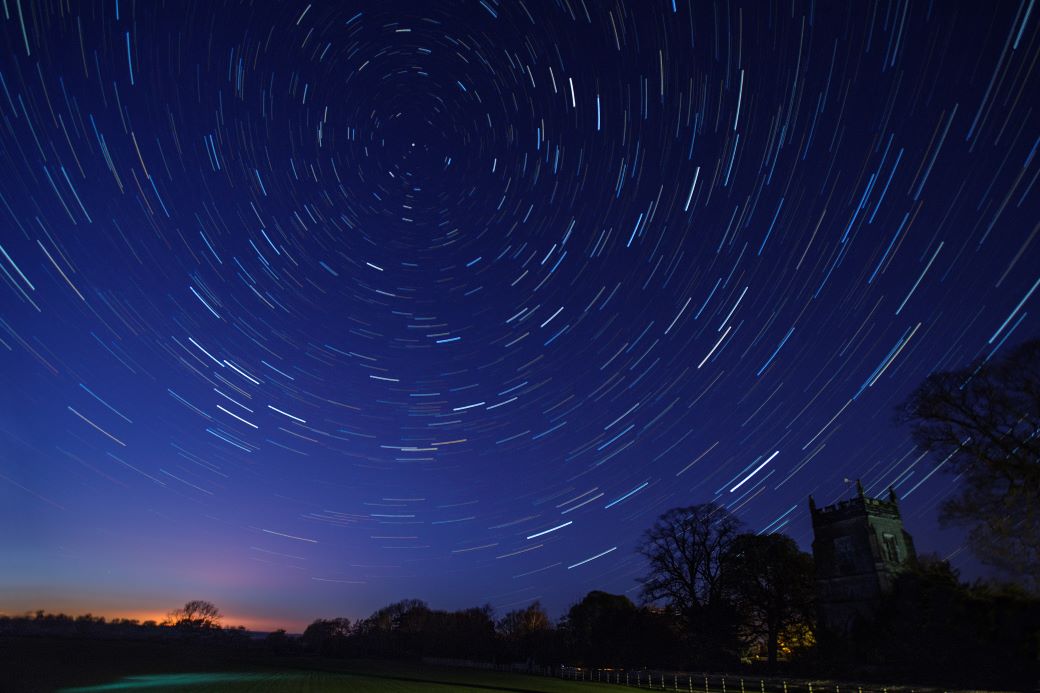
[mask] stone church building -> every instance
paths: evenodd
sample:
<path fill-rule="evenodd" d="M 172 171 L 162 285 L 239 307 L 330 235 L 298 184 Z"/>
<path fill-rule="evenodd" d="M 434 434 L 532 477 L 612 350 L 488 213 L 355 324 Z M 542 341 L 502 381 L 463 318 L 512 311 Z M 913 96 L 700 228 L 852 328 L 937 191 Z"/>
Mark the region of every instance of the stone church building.
<path fill-rule="evenodd" d="M 829 506 L 817 507 L 811 495 L 809 501 L 814 537 L 812 548 L 816 572 L 816 584 L 819 626 L 834 633 L 847 633 L 857 618 L 870 618 L 878 608 L 882 595 L 890 591 L 895 576 L 909 568 L 916 558 L 912 537 L 903 527 L 895 492 L 890 486 L 886 498 L 870 498 L 865 495 L 861 483 L 856 481 L 857 496 Z"/>

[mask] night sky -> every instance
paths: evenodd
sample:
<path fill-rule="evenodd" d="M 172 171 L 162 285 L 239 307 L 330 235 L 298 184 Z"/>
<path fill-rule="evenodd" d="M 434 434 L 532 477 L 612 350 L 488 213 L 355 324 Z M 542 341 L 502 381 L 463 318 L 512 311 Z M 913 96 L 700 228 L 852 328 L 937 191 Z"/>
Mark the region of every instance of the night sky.
<path fill-rule="evenodd" d="M 491 603 L 499 614 L 540 599 L 554 617 L 592 588 L 638 596 L 638 537 L 670 507 L 716 500 L 757 532 L 785 531 L 809 549 L 808 494 L 822 504 L 847 496 L 856 477 L 875 495 L 894 485 L 916 544 L 977 575 L 960 531 L 938 529 L 937 509 L 957 485 L 894 419 L 894 408 L 929 373 L 1000 355 L 1040 331 L 1040 77 L 1036 2 L 709 3 L 665 0 L 468 0 L 457 2 L 2 2 L 0 76 L 0 608 L 154 617 L 194 598 L 213 600 L 233 623 L 300 630 L 315 617 L 362 616 L 391 601 L 416 596 L 441 609 Z"/>

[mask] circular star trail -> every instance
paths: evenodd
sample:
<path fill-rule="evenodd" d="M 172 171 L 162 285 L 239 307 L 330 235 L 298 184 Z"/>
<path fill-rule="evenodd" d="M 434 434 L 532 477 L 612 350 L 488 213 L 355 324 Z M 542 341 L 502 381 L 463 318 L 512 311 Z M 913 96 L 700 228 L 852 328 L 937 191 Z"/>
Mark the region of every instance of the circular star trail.
<path fill-rule="evenodd" d="M 633 552 L 642 531 L 667 508 L 715 500 L 757 532 L 783 531 L 808 548 L 807 494 L 830 503 L 860 477 L 870 494 L 895 487 L 920 548 L 958 556 L 961 537 L 935 528 L 936 506 L 956 485 L 893 421 L 893 408 L 929 373 L 987 359 L 1038 332 L 1038 18 L 1034 3 L 728 4 L 570 0 L 331 3 L 40 3 L 6 0 L 0 20 L 0 230 L 2 385 L 0 485 L 5 610 L 57 606 L 163 611 L 188 598 L 209 598 L 242 622 L 303 625 L 316 616 L 358 615 L 411 595 L 451 608 L 487 602 L 502 611 L 540 599 L 556 614 L 590 588 L 634 594 L 643 565 Z"/>

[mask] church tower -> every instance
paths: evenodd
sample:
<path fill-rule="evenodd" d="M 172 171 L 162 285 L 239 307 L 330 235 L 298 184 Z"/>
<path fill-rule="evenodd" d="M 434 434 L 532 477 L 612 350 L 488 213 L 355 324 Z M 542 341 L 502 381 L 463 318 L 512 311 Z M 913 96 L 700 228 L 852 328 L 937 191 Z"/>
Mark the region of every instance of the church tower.
<path fill-rule="evenodd" d="M 869 618 L 876 612 L 882 595 L 890 591 L 895 576 L 909 567 L 917 559 L 912 539 L 903 526 L 894 490 L 890 486 L 886 499 L 865 497 L 861 483 L 857 480 L 855 497 L 818 509 L 811 495 L 809 501 L 814 535 L 813 552 L 815 567 L 819 626 L 834 633 L 847 633 L 857 617 Z"/>

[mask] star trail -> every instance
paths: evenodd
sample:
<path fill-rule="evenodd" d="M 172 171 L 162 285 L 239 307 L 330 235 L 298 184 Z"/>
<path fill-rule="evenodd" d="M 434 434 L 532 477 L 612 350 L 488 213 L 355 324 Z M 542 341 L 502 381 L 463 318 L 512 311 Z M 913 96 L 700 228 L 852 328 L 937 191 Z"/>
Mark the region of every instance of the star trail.
<path fill-rule="evenodd" d="M 592 588 L 637 596 L 637 540 L 657 515 L 672 507 L 717 500 L 757 532 L 786 532 L 809 549 L 808 493 L 824 504 L 851 493 L 846 480 L 860 478 L 869 494 L 894 486 L 918 546 L 971 568 L 960 534 L 938 529 L 935 509 L 957 486 L 894 420 L 894 408 L 929 373 L 991 358 L 1039 332 L 1040 8 L 1024 2 L 707 3 L 682 0 L 469 0 L 454 2 L 2 2 L 0 72 L 0 377 L 0 610 L 164 612 L 192 598 L 213 600 L 235 621 L 298 628 L 319 616 L 362 616 L 391 601 L 415 596 L 447 609 L 489 602 L 501 612 L 540 598 L 555 616 Z"/>

